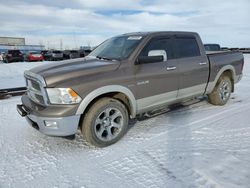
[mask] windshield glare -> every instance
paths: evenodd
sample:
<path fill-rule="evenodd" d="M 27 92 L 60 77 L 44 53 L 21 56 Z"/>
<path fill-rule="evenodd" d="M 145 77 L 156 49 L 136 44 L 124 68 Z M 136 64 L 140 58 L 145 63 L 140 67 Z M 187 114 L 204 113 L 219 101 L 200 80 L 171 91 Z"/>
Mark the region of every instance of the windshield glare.
<path fill-rule="evenodd" d="M 115 37 L 107 40 L 105 41 L 101 44 L 94 50 L 89 54 L 89 56 L 93 56 L 101 58 L 105 58 L 115 60 L 122 60 L 127 59 L 132 52 L 138 45 L 141 41 L 142 40 L 142 36 L 118 36 L 120 37 Z"/>

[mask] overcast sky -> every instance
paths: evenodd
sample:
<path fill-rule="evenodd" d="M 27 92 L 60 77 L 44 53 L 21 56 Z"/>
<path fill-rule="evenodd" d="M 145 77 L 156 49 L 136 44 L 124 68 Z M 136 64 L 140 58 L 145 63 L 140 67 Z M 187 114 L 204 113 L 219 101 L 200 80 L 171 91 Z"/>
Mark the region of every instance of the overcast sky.
<path fill-rule="evenodd" d="M 250 47 L 250 0 L 112 0 L 22 0 L 0 0 L 0 36 L 10 36 L 25 37 L 28 44 L 42 44 L 51 48 L 59 48 L 61 39 L 64 48 L 72 48 L 87 45 L 93 46 L 112 36 L 128 32 L 168 30 L 193 31 L 198 32 L 201 36 L 204 43 L 219 43 L 223 46 L 235 47 Z"/>

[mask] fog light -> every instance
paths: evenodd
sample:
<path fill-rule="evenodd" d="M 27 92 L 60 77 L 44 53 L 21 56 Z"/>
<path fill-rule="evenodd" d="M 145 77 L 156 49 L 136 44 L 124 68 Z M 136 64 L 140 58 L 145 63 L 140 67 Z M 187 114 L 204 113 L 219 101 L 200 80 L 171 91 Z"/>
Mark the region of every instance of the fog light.
<path fill-rule="evenodd" d="M 46 127 L 54 128 L 58 128 L 57 123 L 56 121 L 47 121 L 45 120 L 44 122 Z"/>

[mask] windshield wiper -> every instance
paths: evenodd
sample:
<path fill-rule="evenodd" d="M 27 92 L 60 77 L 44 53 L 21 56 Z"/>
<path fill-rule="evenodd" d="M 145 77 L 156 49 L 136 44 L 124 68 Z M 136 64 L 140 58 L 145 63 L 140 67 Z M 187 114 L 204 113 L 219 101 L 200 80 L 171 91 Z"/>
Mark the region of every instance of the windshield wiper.
<path fill-rule="evenodd" d="M 114 61 L 116 59 L 112 59 L 107 57 L 96 56 L 96 58 L 105 60 Z"/>

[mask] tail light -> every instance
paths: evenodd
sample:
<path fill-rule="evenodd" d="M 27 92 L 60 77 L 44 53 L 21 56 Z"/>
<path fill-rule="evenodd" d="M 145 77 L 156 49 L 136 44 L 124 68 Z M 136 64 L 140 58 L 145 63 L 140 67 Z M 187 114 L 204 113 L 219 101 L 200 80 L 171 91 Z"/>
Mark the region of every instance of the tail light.
<path fill-rule="evenodd" d="M 12 54 L 7 54 L 7 56 L 12 57 Z"/>
<path fill-rule="evenodd" d="M 19 56 L 22 56 L 24 54 L 20 53 L 19 52 Z"/>

